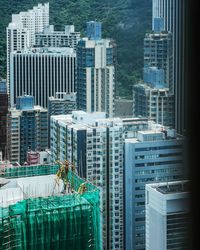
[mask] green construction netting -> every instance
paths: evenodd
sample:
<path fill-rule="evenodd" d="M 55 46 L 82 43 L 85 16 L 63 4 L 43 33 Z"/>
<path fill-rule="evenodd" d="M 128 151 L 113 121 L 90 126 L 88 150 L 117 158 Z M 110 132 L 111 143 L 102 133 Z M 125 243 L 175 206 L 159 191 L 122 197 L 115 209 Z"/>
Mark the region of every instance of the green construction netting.
<path fill-rule="evenodd" d="M 0 208 L 0 250 L 6 250 L 10 249 L 19 250 L 46 250 L 50 249 L 55 250 L 62 250 L 66 249 L 83 250 L 92 249 L 97 250 L 101 249 L 100 230 L 99 192 L 97 188 L 91 184 L 87 182 L 87 191 L 81 195 L 77 193 L 70 194 L 59 196 L 53 196 L 45 198 L 30 198 L 4 208 Z M 14 178 L 18 177 L 42 175 L 41 172 L 44 174 L 54 174 L 60 166 L 37 166 L 37 169 L 31 169 L 35 167 L 12 168 L 5 170 L 3 177 L 6 178 Z M 78 191 L 79 186 L 85 181 L 69 170 L 68 179 L 73 186 L 74 190 Z"/>
<path fill-rule="evenodd" d="M 1 169 L 0 176 L 0 177 L 9 178 L 18 178 L 36 176 L 43 175 L 47 175 L 56 174 L 56 173 L 60 166 L 58 165 L 36 165 L 34 166 L 29 166 L 11 167 L 7 167 L 2 171 Z"/>

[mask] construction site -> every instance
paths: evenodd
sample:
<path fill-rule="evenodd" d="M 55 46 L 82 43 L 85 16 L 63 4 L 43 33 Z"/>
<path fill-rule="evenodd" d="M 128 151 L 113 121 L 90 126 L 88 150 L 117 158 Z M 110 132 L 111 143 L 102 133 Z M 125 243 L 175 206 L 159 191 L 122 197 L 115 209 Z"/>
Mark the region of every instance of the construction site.
<path fill-rule="evenodd" d="M 66 249 L 75 250 L 88 250 L 92 249 L 97 250 L 101 249 L 100 224 L 99 190 L 93 185 L 80 177 L 75 173 L 73 165 L 70 165 L 68 161 L 52 165 L 43 165 L 15 167 L 7 167 L 0 170 L 0 249 L 3 250 L 36 250 L 45 250 L 49 249 L 56 250 Z"/>

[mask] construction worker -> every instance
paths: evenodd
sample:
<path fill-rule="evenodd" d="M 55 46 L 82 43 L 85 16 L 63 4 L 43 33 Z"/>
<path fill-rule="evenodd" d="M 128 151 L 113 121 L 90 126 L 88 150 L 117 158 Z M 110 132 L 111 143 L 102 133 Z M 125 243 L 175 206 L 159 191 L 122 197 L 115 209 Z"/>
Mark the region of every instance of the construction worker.
<path fill-rule="evenodd" d="M 86 192 L 87 189 L 85 184 L 87 183 L 82 183 L 79 188 L 78 191 L 79 194 L 84 194 L 82 193 Z"/>
<path fill-rule="evenodd" d="M 66 178 L 63 180 L 63 185 L 64 185 L 63 187 L 63 191 L 61 193 L 65 194 L 66 193 L 66 189 L 68 184 L 68 182 Z"/>

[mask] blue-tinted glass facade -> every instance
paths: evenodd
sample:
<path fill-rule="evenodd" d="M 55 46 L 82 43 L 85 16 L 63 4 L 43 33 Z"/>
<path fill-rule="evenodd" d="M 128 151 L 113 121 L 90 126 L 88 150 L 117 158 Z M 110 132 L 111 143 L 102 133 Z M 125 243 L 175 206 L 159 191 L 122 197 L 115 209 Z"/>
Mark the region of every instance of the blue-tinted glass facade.
<path fill-rule="evenodd" d="M 19 96 L 21 97 L 17 97 L 16 100 L 16 108 L 20 110 L 22 110 L 33 109 L 34 105 L 34 97 L 32 96 Z"/>
<path fill-rule="evenodd" d="M 107 66 L 115 64 L 114 63 L 114 59 L 113 48 L 107 48 L 106 51 L 106 62 Z"/>
<path fill-rule="evenodd" d="M 153 31 L 156 32 L 160 32 L 164 30 L 164 19 L 160 17 L 155 17 L 153 20 Z"/>
<path fill-rule="evenodd" d="M 77 108 L 79 109 L 86 110 L 86 64 L 86 56 L 87 50 L 85 47 L 85 41 L 81 40 L 82 41 L 79 41 L 77 48 Z M 88 62 L 89 60 L 89 55 L 88 57 Z"/>
<path fill-rule="evenodd" d="M 36 149 L 36 123 L 35 112 L 32 110 L 28 111 L 23 111 L 23 112 L 20 118 L 20 157 L 21 163 L 25 162 L 26 160 L 26 155 L 28 150 L 32 150 L 35 151 Z"/>
<path fill-rule="evenodd" d="M 8 92 L 7 91 L 6 80 L 1 80 L 0 78 L 0 93 L 4 94 Z"/>
<path fill-rule="evenodd" d="M 94 40 L 98 40 L 102 38 L 102 24 L 100 22 L 90 21 L 91 22 L 87 22 L 87 27 L 86 34 L 89 39 Z"/>
<path fill-rule="evenodd" d="M 86 48 L 85 45 L 85 41 L 83 41 L 81 40 L 78 45 L 77 48 L 77 105 L 79 109 L 86 110 L 86 68 L 94 68 L 95 66 L 95 49 L 93 48 Z M 94 74 L 92 71 L 91 76 L 92 82 L 93 84 L 94 78 Z M 94 88 L 93 88 L 91 90 L 94 94 Z M 91 96 L 93 97 L 93 93 Z M 94 106 L 92 109 L 94 110 Z"/>
<path fill-rule="evenodd" d="M 165 82 L 164 76 L 165 78 L 164 71 L 163 69 L 159 69 L 155 67 L 145 67 L 143 73 L 144 74 L 143 76 L 144 82 L 150 84 L 152 87 L 157 88 L 163 88 L 165 87 L 164 80 Z"/>

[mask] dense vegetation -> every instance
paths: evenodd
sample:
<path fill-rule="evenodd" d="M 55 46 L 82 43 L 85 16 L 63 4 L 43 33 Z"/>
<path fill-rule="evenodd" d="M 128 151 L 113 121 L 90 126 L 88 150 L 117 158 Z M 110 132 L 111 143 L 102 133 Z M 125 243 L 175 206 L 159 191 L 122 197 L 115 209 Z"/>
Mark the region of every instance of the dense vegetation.
<path fill-rule="evenodd" d="M 86 21 L 95 20 L 103 22 L 103 35 L 106 37 L 114 38 L 117 43 L 118 66 L 117 69 L 117 95 L 130 97 L 132 85 L 142 76 L 143 58 L 143 39 L 145 32 L 151 28 L 151 0 L 49 0 L 50 6 L 50 23 L 55 25 L 55 29 L 62 30 L 66 24 L 74 24 L 77 31 L 81 31 L 84 35 L 85 25 Z M 0 76 L 6 77 L 6 28 L 11 19 L 12 13 L 18 13 L 33 7 L 35 4 L 47 2 L 47 0 L 0 0 Z"/>

